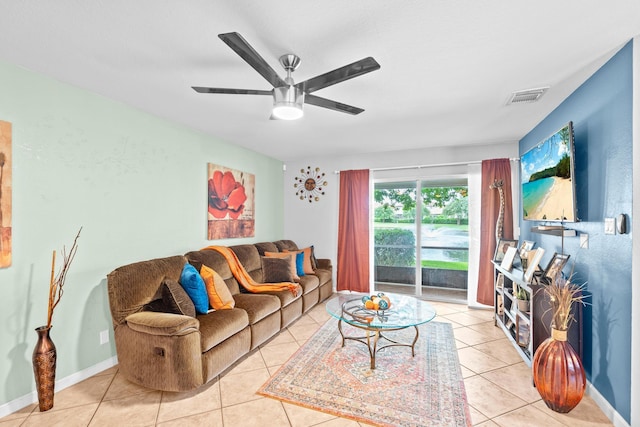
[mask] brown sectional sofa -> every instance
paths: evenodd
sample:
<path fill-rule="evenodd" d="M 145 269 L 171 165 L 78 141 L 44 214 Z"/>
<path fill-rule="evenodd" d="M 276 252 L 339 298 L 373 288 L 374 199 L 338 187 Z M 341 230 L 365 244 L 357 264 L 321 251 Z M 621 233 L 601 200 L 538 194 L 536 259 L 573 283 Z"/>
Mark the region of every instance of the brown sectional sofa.
<path fill-rule="evenodd" d="M 219 252 L 211 250 L 198 250 L 183 255 L 138 262 L 117 268 L 106 277 L 120 372 L 130 381 L 154 389 L 169 391 L 183 391 L 196 388 L 212 380 L 238 360 L 285 328 L 318 303 L 328 298 L 333 292 L 332 267 L 329 259 L 317 259 L 315 274 L 300 276 L 302 292 L 295 296 L 289 290 L 260 293 L 243 293 L 224 258 Z M 213 269 L 223 278 L 235 301 L 235 309 L 214 311 L 194 317 L 177 314 L 145 311 L 145 307 L 157 298 L 160 286 L 165 279 L 178 281 L 187 261 L 199 270 L 203 264 Z M 299 249 L 292 240 L 240 245 L 230 247 L 255 281 L 263 282 L 261 256 L 266 252 L 279 252 Z"/>

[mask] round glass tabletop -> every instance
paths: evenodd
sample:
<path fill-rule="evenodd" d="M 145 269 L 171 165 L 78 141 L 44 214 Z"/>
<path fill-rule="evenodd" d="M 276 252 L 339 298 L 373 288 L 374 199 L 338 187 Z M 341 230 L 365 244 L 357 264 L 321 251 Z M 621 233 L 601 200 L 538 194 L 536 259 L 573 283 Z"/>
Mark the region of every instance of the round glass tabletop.
<path fill-rule="evenodd" d="M 332 299 L 326 303 L 326 310 L 332 316 L 347 323 L 360 327 L 387 329 L 395 329 L 411 327 L 431 321 L 436 315 L 435 309 L 427 302 L 416 298 L 412 296 L 389 293 L 384 293 L 390 300 L 391 304 L 389 308 L 385 310 L 366 309 L 361 298 L 369 294 L 347 293 L 340 293 Z"/>

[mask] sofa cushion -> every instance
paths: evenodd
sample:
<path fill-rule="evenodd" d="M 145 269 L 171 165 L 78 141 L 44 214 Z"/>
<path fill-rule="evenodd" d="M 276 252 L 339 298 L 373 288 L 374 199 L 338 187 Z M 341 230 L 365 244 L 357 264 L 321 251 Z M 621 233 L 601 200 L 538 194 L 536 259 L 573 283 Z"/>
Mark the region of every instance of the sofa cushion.
<path fill-rule="evenodd" d="M 332 280 L 332 272 L 331 270 L 322 268 L 318 268 L 317 270 L 316 268 L 314 275 L 318 277 L 320 284 L 322 284 L 326 283 L 331 280 Z"/>
<path fill-rule="evenodd" d="M 306 275 L 302 277 L 299 283 L 302 288 L 303 292 L 301 293 L 306 294 L 307 294 L 318 288 L 318 287 L 320 283 L 318 277 L 314 275 Z"/>
<path fill-rule="evenodd" d="M 290 263 L 294 281 L 297 282 L 301 279 L 297 273 L 296 258 L 296 253 L 269 252 L 265 252 L 265 256 L 267 257 L 288 259 Z"/>
<path fill-rule="evenodd" d="M 318 264 L 317 259 L 315 255 L 315 250 L 314 245 L 312 245 L 310 246 L 311 254 L 311 259 L 312 269 L 315 271 L 316 268 L 318 268 Z"/>
<path fill-rule="evenodd" d="M 263 277 L 263 282 L 270 283 L 293 282 L 294 280 L 293 274 L 291 268 L 291 264 L 288 259 L 271 257 L 261 257 Z"/>
<path fill-rule="evenodd" d="M 298 250 L 296 243 L 291 240 L 279 240 L 272 243 L 274 243 L 275 244 L 279 251 L 289 250 L 293 251 Z"/>
<path fill-rule="evenodd" d="M 195 307 L 191 299 L 182 286 L 176 281 L 169 279 L 164 279 L 155 295 L 155 299 L 143 307 L 143 311 L 159 312 L 186 315 L 194 318 L 196 315 Z"/>
<path fill-rule="evenodd" d="M 248 315 L 245 310 L 237 308 L 226 310 L 214 311 L 204 315 L 198 315 L 197 318 L 200 322 L 201 342 L 201 349 L 203 353 L 207 351 L 242 330 L 249 325 Z"/>
<path fill-rule="evenodd" d="M 279 252 L 279 250 L 276 245 L 272 242 L 262 242 L 254 244 L 254 245 L 258 251 L 261 256 L 264 256 L 265 252 Z"/>
<path fill-rule="evenodd" d="M 302 266 L 302 270 L 304 274 L 314 274 L 314 269 L 312 259 L 312 247 L 308 247 L 297 251 L 284 250 L 284 253 L 293 252 L 298 254 L 302 254 L 302 259 L 303 263 Z M 301 274 L 298 272 L 299 276 Z"/>
<path fill-rule="evenodd" d="M 239 294 L 234 296 L 236 307 L 245 310 L 248 315 L 250 325 L 255 324 L 269 315 L 280 310 L 281 305 L 279 299 L 275 295 L 261 294 Z"/>
<path fill-rule="evenodd" d="M 296 256 L 296 271 L 297 275 L 301 277 L 305 275 L 304 266 L 304 253 L 299 251 L 297 252 L 290 252 L 295 254 Z"/>
<path fill-rule="evenodd" d="M 221 276 L 212 269 L 205 265 L 201 265 L 200 273 L 204 281 L 206 290 L 208 297 L 210 306 L 216 310 L 231 309 L 235 307 L 235 302 L 232 295 Z"/>
<path fill-rule="evenodd" d="M 145 305 L 154 299 L 161 298 L 160 293 L 156 294 L 162 282 L 166 278 L 178 281 L 186 261 L 186 257 L 180 256 L 168 257 L 138 262 L 120 267 L 109 273 L 107 283 L 109 299 L 109 304 L 114 326 L 123 322 L 128 315 L 141 311 Z"/>
<path fill-rule="evenodd" d="M 299 292 L 295 297 L 289 290 L 283 291 L 269 291 L 260 294 L 274 295 L 280 300 L 280 304 L 281 308 L 283 308 L 289 305 L 295 301 L 301 298 L 304 291 L 303 287 L 303 292 Z"/>
<path fill-rule="evenodd" d="M 199 270 L 203 264 L 217 272 L 224 280 L 232 294 L 234 295 L 240 292 L 239 286 L 232 274 L 229 266 L 224 256 L 217 251 L 213 250 L 201 250 L 197 251 L 193 251 L 189 252 L 185 255 L 189 263 L 195 266 Z"/>
<path fill-rule="evenodd" d="M 171 313 L 180 314 L 192 317 L 196 316 L 195 306 L 189 296 L 181 285 L 176 281 L 169 279 L 165 279 L 161 286 L 162 301 L 169 311 Z"/>
<path fill-rule="evenodd" d="M 140 312 L 129 315 L 125 320 L 128 326 L 133 330 L 151 335 L 166 336 L 179 336 L 199 331 L 198 330 L 199 321 L 194 318 L 167 313 Z"/>
<path fill-rule="evenodd" d="M 193 302 L 196 310 L 196 314 L 203 314 L 207 313 L 209 306 L 209 300 L 204 282 L 201 275 L 198 272 L 193 265 L 187 263 L 184 267 L 180 279 L 180 283 L 183 287 Z"/>

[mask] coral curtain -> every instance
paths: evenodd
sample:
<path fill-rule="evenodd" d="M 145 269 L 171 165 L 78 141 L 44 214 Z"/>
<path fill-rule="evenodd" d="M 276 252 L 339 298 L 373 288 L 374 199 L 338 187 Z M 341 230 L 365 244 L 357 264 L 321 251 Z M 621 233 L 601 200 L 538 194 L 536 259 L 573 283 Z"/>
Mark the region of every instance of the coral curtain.
<path fill-rule="evenodd" d="M 477 298 L 477 303 L 494 306 L 494 270 L 491 262 L 494 256 L 496 245 L 496 222 L 499 214 L 500 204 L 499 191 L 489 187 L 496 180 L 503 180 L 504 208 L 503 233 L 502 239 L 513 239 L 513 215 L 511 181 L 511 167 L 509 158 L 482 161 L 482 171 L 480 237 L 480 253 Z"/>
<path fill-rule="evenodd" d="M 337 275 L 337 290 L 347 290 L 355 292 L 369 292 L 370 271 L 369 262 L 369 170 L 340 171 L 339 219 L 338 230 Z"/>

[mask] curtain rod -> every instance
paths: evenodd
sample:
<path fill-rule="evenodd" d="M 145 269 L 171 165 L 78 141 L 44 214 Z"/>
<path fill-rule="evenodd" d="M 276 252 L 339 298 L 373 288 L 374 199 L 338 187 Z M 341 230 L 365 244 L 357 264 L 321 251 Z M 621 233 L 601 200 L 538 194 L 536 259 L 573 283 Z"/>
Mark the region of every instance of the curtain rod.
<path fill-rule="evenodd" d="M 480 161 L 473 161 L 469 162 L 455 162 L 435 164 L 425 165 L 404 166 L 381 168 L 371 168 L 370 171 L 380 171 L 397 170 L 414 169 L 431 168 L 435 167 L 456 166 L 479 164 L 482 162 Z M 510 161 L 519 161 L 519 158 L 509 158 Z M 340 173 L 339 169 L 333 172 L 338 175 Z"/>

